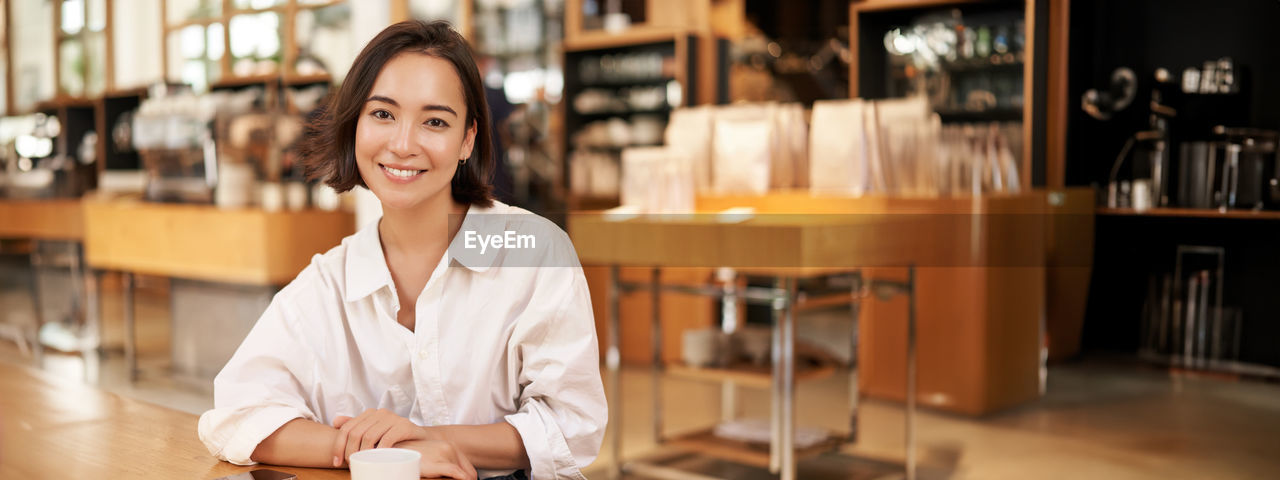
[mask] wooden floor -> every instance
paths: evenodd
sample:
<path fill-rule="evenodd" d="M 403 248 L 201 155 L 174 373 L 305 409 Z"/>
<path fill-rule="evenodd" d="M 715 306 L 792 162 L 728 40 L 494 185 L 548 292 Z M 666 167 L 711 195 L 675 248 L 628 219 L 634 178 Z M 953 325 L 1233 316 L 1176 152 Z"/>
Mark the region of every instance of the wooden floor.
<path fill-rule="evenodd" d="M 1089 478 L 1122 479 L 1271 479 L 1280 471 L 1280 385 L 1220 378 L 1175 375 L 1125 362 L 1094 359 L 1050 368 L 1047 395 L 1038 403 L 980 419 L 930 412 L 922 414 L 919 427 L 922 478 L 979 479 L 1066 479 Z M 126 382 L 121 354 L 113 349 L 88 373 L 82 357 L 63 355 L 46 356 L 44 368 L 67 377 L 85 378 L 107 390 L 198 414 L 211 406 L 213 398 L 207 387 L 180 384 L 167 378 L 168 297 L 164 286 L 143 283 L 138 299 L 143 377 L 136 385 Z M 902 456 L 902 410 L 897 404 L 868 400 L 862 403 L 858 444 L 843 449 L 845 456 L 825 457 L 801 467 L 801 478 L 891 478 Z M 665 426 L 670 431 L 691 430 L 710 425 L 719 417 L 719 385 L 680 379 L 665 379 Z M 646 369 L 626 369 L 623 374 L 625 434 L 623 438 L 623 457 L 633 459 L 653 454 L 650 377 Z M 839 370 L 835 375 L 798 387 L 798 425 L 846 430 L 848 373 Z M 768 391 L 740 390 L 739 415 L 765 417 Z M 103 304 L 108 345 L 118 338 L 118 299 L 105 281 Z M 739 478 L 769 478 L 760 472 L 707 463 L 699 468 Z M 0 341 L 0 362 L 32 364 L 11 342 Z M 605 478 L 611 456 L 607 447 L 587 472 L 588 478 Z"/>

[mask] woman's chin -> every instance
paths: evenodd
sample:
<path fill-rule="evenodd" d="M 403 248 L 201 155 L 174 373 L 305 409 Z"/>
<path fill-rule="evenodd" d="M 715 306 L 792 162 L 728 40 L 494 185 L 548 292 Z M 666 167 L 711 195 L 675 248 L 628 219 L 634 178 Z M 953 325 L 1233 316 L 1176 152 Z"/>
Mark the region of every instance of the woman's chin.
<path fill-rule="evenodd" d="M 381 200 L 384 211 L 396 211 L 411 210 L 419 206 L 423 203 L 421 199 L 405 198 L 400 198 L 396 196 L 389 196 Z"/>
<path fill-rule="evenodd" d="M 412 210 L 420 208 L 429 203 L 435 195 L 426 195 L 419 191 L 410 192 L 400 191 L 395 191 L 395 189 L 384 189 L 380 192 L 374 192 L 381 202 L 384 210 Z"/>

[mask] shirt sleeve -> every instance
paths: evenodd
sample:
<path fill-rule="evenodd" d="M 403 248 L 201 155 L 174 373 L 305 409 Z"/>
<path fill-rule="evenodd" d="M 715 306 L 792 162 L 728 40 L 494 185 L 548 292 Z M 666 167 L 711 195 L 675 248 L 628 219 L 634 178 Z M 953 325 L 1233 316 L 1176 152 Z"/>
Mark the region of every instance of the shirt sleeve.
<path fill-rule="evenodd" d="M 599 453 L 607 421 L 607 406 L 599 369 L 600 360 L 589 294 L 581 267 L 551 267 L 556 271 L 537 288 L 533 295 L 531 304 L 517 325 L 509 345 L 509 357 L 520 361 L 519 372 L 520 391 L 518 412 L 504 417 L 520 434 L 530 461 L 532 479 L 586 479 L 580 470 L 591 463 Z"/>
<path fill-rule="evenodd" d="M 314 375 L 314 355 L 305 345 L 295 323 L 286 315 L 282 291 L 277 295 L 230 360 L 214 380 L 214 408 L 204 413 L 199 420 L 198 431 L 200 439 L 215 457 L 239 465 L 251 465 L 255 463 L 250 457 L 260 442 L 290 420 L 303 418 L 315 421 L 316 417 L 306 403 L 306 390 Z"/>

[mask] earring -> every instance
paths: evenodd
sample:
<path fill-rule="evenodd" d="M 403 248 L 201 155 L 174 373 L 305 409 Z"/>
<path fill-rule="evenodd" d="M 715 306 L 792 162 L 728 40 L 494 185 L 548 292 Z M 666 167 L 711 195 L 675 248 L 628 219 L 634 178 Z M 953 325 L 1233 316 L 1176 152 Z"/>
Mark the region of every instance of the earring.
<path fill-rule="evenodd" d="M 459 162 L 460 165 L 465 165 L 467 161 L 467 158 L 461 158 Z"/>

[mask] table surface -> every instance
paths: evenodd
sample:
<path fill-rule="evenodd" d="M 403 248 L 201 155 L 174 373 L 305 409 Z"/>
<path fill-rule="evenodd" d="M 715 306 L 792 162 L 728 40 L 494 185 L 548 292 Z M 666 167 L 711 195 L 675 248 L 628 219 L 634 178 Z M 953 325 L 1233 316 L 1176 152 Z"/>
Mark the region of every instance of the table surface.
<path fill-rule="evenodd" d="M 0 363 L 0 479 L 86 478 L 133 479 L 214 479 L 263 467 L 241 467 L 214 459 L 197 437 L 197 416 L 120 396 L 69 380 L 61 379 L 23 365 Z M 303 480 L 349 479 L 347 470 L 272 467 L 267 468 L 293 473 Z"/>
<path fill-rule="evenodd" d="M 569 216 L 568 230 L 583 264 L 617 264 L 627 266 L 688 267 L 731 267 L 743 273 L 757 272 L 789 276 L 822 275 L 868 267 L 943 266 L 1036 266 L 1044 264 L 1042 243 L 1025 240 L 1027 236 L 1042 237 L 1044 218 L 1031 215 L 988 216 L 943 214 L 937 215 L 764 215 L 736 222 L 723 222 L 713 215 L 682 217 L 646 216 L 618 220 L 608 215 L 582 213 Z"/>
<path fill-rule="evenodd" d="M 697 215 L 621 215 L 598 212 L 575 212 L 569 216 L 567 228 L 582 263 L 670 267 L 732 267 L 741 272 L 804 277 L 881 266 L 949 266 L 1042 265 L 1040 243 L 1023 241 L 1027 235 L 1042 235 L 1047 211 L 1044 192 L 971 198 L 834 197 L 800 192 L 780 192 L 758 197 L 698 197 Z M 724 215 L 726 208 L 749 207 L 753 214 Z"/>

